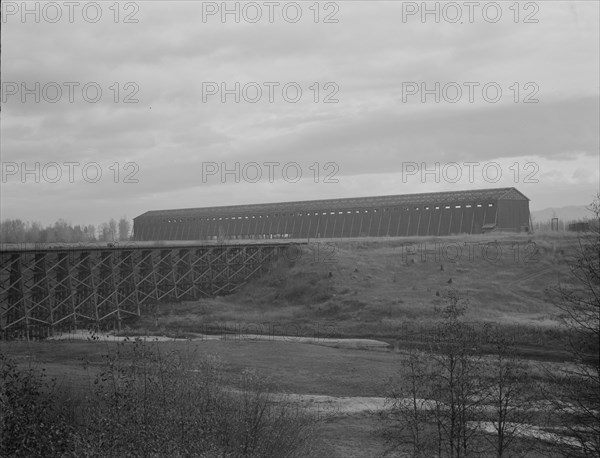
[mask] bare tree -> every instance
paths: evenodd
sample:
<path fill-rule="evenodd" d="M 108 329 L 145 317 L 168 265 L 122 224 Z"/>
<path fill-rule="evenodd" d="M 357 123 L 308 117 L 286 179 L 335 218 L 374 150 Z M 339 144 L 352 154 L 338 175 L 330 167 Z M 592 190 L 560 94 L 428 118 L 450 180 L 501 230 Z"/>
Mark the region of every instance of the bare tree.
<path fill-rule="evenodd" d="M 570 266 L 570 281 L 559 285 L 557 291 L 560 299 L 557 304 L 562 313 L 564 324 L 570 332 L 569 348 L 574 360 L 574 368 L 564 371 L 560 374 L 554 374 L 555 381 L 561 385 L 560 393 L 554 399 L 558 407 L 569 413 L 573 419 L 568 427 L 570 435 L 576 442 L 578 446 L 565 449 L 565 454 L 569 456 L 600 456 L 600 358 L 599 354 L 600 330 L 600 232 L 599 228 L 600 210 L 600 193 L 590 207 L 595 216 L 595 222 L 592 233 L 580 237 L 578 253 Z"/>
<path fill-rule="evenodd" d="M 119 240 L 124 241 L 129 240 L 129 236 L 131 228 L 131 224 L 129 220 L 125 217 L 120 218 L 118 225 Z"/>
<path fill-rule="evenodd" d="M 118 232 L 118 228 L 117 221 L 113 218 L 111 218 L 108 224 L 110 241 L 115 241 L 117 238 Z"/>
<path fill-rule="evenodd" d="M 431 383 L 437 400 L 441 402 L 441 407 L 434 410 L 438 427 L 440 449 L 445 448 L 448 455 L 452 458 L 466 457 L 471 451 L 471 440 L 478 430 L 469 426 L 469 422 L 475 418 L 483 390 L 479 372 L 481 358 L 477 343 L 471 340 L 469 328 L 461 319 L 467 308 L 466 301 L 458 291 L 451 289 L 445 296 L 447 307 L 443 310 L 444 318 L 432 356 L 436 370 L 431 376 Z"/>
<path fill-rule="evenodd" d="M 430 442 L 426 432 L 426 426 L 430 418 L 428 408 L 431 403 L 429 399 L 428 383 L 430 375 L 427 366 L 430 355 L 424 352 L 416 350 L 410 350 L 405 366 L 408 370 L 407 377 L 401 380 L 399 384 L 393 384 L 388 397 L 388 401 L 391 406 L 391 412 L 396 426 L 390 438 L 394 447 L 408 443 L 412 446 L 412 457 L 427 456 L 430 450 Z"/>
<path fill-rule="evenodd" d="M 532 416 L 528 408 L 530 405 L 528 393 L 531 389 L 528 382 L 529 377 L 525 366 L 516 355 L 516 349 L 514 343 L 504 336 L 501 330 L 496 329 L 491 336 L 491 340 L 494 347 L 494 355 L 487 366 L 491 375 L 491 379 L 486 391 L 485 402 L 492 407 L 493 420 L 491 424 L 495 434 L 483 436 L 494 446 L 498 458 L 506 456 L 511 449 L 518 435 L 520 424 L 528 423 Z"/>
<path fill-rule="evenodd" d="M 64 219 L 59 219 L 54 225 L 54 231 L 55 241 L 66 242 L 72 242 L 72 235 L 73 229 Z"/>
<path fill-rule="evenodd" d="M 20 243 L 25 241 L 25 234 L 27 230 L 27 226 L 26 223 L 19 219 L 13 220 L 7 220 L 9 219 L 3 221 L 0 225 L 0 241 L 3 243 Z"/>
<path fill-rule="evenodd" d="M 96 230 L 95 226 L 90 224 L 84 227 L 84 241 L 95 241 L 96 239 Z"/>
<path fill-rule="evenodd" d="M 406 365 L 409 371 L 405 379 L 394 389 L 388 399 L 391 401 L 393 415 L 398 427 L 396 437 L 391 438 L 398 444 L 411 444 L 414 456 L 430 456 L 434 454 L 456 458 L 465 457 L 473 451 L 472 440 L 478 431 L 470 424 L 476 417 L 481 404 L 485 386 L 481 380 L 481 356 L 478 342 L 473 339 L 469 328 L 462 318 L 466 310 L 466 300 L 455 290 L 451 289 L 443 296 L 447 306 L 441 311 L 445 317 L 436 332 L 429 352 L 411 352 Z M 428 433 L 432 429 L 436 430 L 438 435 Z"/>
<path fill-rule="evenodd" d="M 112 240 L 111 238 L 110 229 L 109 225 L 106 223 L 101 223 L 98 229 L 99 233 L 98 236 L 98 240 L 101 241 L 107 242 Z"/>

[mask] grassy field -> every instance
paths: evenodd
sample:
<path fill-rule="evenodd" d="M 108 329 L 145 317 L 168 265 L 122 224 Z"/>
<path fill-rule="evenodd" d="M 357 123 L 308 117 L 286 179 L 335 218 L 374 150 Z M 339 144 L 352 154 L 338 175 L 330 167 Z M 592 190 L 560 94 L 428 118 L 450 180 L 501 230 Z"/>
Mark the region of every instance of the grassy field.
<path fill-rule="evenodd" d="M 559 234 L 523 235 L 496 234 L 492 236 L 331 241 L 310 242 L 301 253 L 279 260 L 263 275 L 230 296 L 173 304 L 163 304 L 127 325 L 121 333 L 133 335 L 197 336 L 201 334 L 217 334 L 228 338 L 156 343 L 164 351 L 193 351 L 200 355 L 213 355 L 221 361 L 234 389 L 237 374 L 250 366 L 272 381 L 278 392 L 317 395 L 386 397 L 390 379 L 406 376 L 406 349 L 426 345 L 439 322 L 445 293 L 452 288 L 469 302 L 465 320 L 473 324 L 474 333 L 480 333 L 486 323 L 499 327 L 516 339 L 531 377 L 541 384 L 546 383 L 548 367 L 564 367 L 569 357 L 558 345 L 566 337 L 559 327 L 552 288 L 560 281 L 567 281 L 568 262 L 575 255 L 578 244 L 576 237 Z M 21 365 L 42 368 L 61 385 L 84 392 L 90 388 L 103 360 L 102 356 L 118 344 L 99 341 L 54 341 L 50 342 L 0 342 L 0 351 L 15 356 Z M 386 449 L 384 434 L 389 425 L 376 412 L 334 416 L 319 422 L 320 442 L 318 456 L 340 457 L 382 456 Z M 371 338 L 389 342 L 389 349 L 369 350 L 318 345 L 320 338 Z M 315 339 L 310 343 L 244 340 L 236 337 L 247 334 L 306 336 Z M 547 456 L 549 450 L 535 454 L 529 456 Z M 463 253 L 458 257 L 457 247 L 462 247 Z"/>
<path fill-rule="evenodd" d="M 492 236 L 447 237 L 439 238 L 376 239 L 310 242 L 299 254 L 295 249 L 271 267 L 270 271 L 232 295 L 189 302 L 165 304 L 128 324 L 128 334 L 192 335 L 196 333 L 252 333 L 313 336 L 317 334 L 344 337 L 378 338 L 397 346 L 399 341 L 420 340 L 418 335 L 427 333 L 437 323 L 443 295 L 450 289 L 455 289 L 469 302 L 465 319 L 477 326 L 487 323 L 502 327 L 522 343 L 524 349 L 532 355 L 542 347 L 552 348 L 563 337 L 557 327 L 557 310 L 553 303 L 555 286 L 568 278 L 568 261 L 576 254 L 577 238 L 561 234 L 520 235 L 496 234 Z"/>
<path fill-rule="evenodd" d="M 290 342 L 238 341 L 217 341 L 184 341 L 155 343 L 165 355 L 170 352 L 192 352 L 200 358 L 209 355 L 223 361 L 226 377 L 232 389 L 240 388 L 236 384 L 239 374 L 246 368 L 252 368 L 271 381 L 276 392 L 341 397 L 386 397 L 389 393 L 389 382 L 406 376 L 406 354 L 401 351 L 370 351 L 362 349 L 333 348 L 320 345 Z M 59 388 L 76 396 L 81 396 L 94 388 L 94 379 L 103 366 L 104 356 L 114 350 L 117 344 L 113 342 L 91 341 L 55 341 L 34 343 L 18 342 L 0 344 L 0 350 L 13 356 L 25 367 L 33 367 L 44 371 L 48 376 L 57 380 Z M 345 414 L 323 417 L 319 423 L 318 452 L 313 456 L 345 457 L 382 456 L 387 447 L 383 435 L 386 430 L 393 430 L 393 425 L 386 423 L 378 412 L 363 412 L 355 414 Z M 529 372 L 541 383 L 547 382 L 546 372 L 538 362 L 529 361 Z"/>

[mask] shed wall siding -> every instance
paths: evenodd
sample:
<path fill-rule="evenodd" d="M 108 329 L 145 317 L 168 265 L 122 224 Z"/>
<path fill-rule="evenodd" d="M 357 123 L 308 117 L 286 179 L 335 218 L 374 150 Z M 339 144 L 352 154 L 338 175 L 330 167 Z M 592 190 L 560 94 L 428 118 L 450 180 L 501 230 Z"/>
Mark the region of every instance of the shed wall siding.
<path fill-rule="evenodd" d="M 497 228 L 501 230 L 520 231 L 522 227 L 529 227 L 530 223 L 529 219 L 530 215 L 529 208 L 529 201 L 525 200 L 505 200 L 503 199 L 498 201 L 498 219 Z"/>

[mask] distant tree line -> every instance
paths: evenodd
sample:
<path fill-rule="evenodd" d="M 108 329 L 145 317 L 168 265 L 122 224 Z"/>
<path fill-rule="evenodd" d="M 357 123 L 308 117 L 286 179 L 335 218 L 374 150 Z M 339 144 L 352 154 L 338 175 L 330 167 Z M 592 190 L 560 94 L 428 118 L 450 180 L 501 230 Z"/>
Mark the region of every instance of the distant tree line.
<path fill-rule="evenodd" d="M 65 242 L 63 243 L 125 241 L 130 239 L 132 226 L 131 221 L 124 217 L 118 220 L 112 219 L 107 222 L 102 223 L 97 227 L 93 225 L 72 225 L 61 218 L 53 224 L 45 227 L 40 222 L 26 222 L 19 219 L 7 219 L 0 222 L 0 243 L 42 243 Z"/>

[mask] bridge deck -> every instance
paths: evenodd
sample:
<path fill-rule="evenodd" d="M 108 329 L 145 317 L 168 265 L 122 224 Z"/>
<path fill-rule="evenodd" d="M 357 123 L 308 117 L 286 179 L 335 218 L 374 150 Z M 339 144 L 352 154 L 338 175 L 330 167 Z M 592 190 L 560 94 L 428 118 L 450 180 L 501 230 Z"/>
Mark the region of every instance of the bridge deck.
<path fill-rule="evenodd" d="M 267 243 L 263 240 L 250 240 L 229 241 L 223 242 L 209 241 L 126 241 L 109 243 L 105 242 L 86 242 L 64 243 L 59 242 L 41 243 L 0 243 L 0 253 L 30 251 L 57 251 L 100 250 L 104 251 L 109 250 L 137 249 L 186 248 L 221 247 L 226 246 L 230 247 L 237 246 L 287 246 L 291 244 L 300 245 L 305 245 L 308 243 L 306 239 L 296 239 L 298 240 L 287 239 L 269 240 Z"/>

